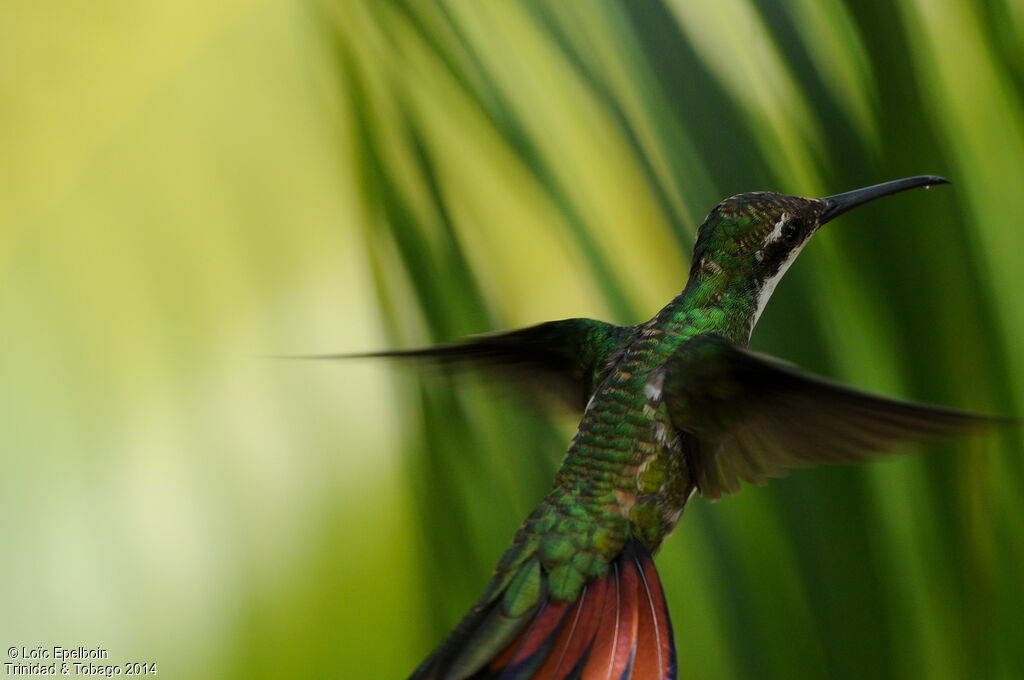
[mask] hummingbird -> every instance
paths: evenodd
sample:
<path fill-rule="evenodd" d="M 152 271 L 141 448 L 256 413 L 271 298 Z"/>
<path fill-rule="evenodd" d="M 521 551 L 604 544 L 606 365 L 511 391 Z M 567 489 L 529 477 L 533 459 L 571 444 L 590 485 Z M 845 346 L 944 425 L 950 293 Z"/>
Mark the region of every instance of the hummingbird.
<path fill-rule="evenodd" d="M 747 349 L 750 336 L 776 286 L 812 236 L 826 223 L 871 200 L 915 188 L 949 183 L 945 178 L 924 174 L 821 198 L 805 198 L 769 192 L 742 193 L 724 200 L 711 211 L 698 229 L 688 280 L 682 291 L 647 322 L 627 327 L 584 318 L 566 319 L 424 349 L 316 357 L 401 357 L 492 367 L 538 378 L 582 411 L 582 417 L 549 492 L 519 527 L 481 596 L 449 635 L 412 673 L 411 680 L 566 678 L 664 679 L 677 677 L 676 646 L 665 595 L 652 557 L 678 524 L 688 500 L 696 493 L 712 501 L 739 491 L 743 482 L 759 484 L 790 469 L 820 463 L 867 462 L 901 443 L 961 433 L 999 422 L 999 418 L 869 394 L 801 371 L 791 365 Z"/>

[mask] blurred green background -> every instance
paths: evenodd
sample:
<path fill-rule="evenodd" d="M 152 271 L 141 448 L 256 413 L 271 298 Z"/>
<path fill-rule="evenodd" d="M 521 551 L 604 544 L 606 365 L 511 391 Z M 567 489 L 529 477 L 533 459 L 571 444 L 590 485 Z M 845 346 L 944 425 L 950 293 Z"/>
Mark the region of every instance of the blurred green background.
<path fill-rule="evenodd" d="M 757 188 L 819 196 L 916 173 L 946 174 L 955 185 L 890 198 L 844 217 L 818 236 L 775 294 L 751 345 L 865 389 L 1000 414 L 1024 413 L 1024 207 L 1024 4 L 1019 0 L 544 2 L 280 1 L 35 3 L 0 0 L 0 573 L 0 644 L 105 647 L 114 661 L 156 661 L 162 677 L 400 677 L 411 670 L 475 599 L 515 527 L 546 490 L 573 428 L 572 417 L 529 410 L 480 379 L 425 375 L 368 362 L 325 364 L 274 362 L 260 356 L 412 346 L 573 315 L 630 323 L 647 318 L 683 287 L 696 226 L 723 197 Z M 809 469 L 713 505 L 696 499 L 658 560 L 674 619 L 683 677 L 1024 678 L 1024 472 L 1020 431 L 1010 429 L 867 467 Z"/>

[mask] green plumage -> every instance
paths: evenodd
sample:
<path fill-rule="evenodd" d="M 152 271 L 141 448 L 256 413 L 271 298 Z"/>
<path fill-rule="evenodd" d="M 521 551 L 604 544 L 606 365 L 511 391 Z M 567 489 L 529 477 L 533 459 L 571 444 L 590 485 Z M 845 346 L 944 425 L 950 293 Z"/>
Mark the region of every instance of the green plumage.
<path fill-rule="evenodd" d="M 720 203 L 700 226 L 687 286 L 651 320 L 624 328 L 588 319 L 569 319 L 429 349 L 369 355 L 433 359 L 448 364 L 484 364 L 553 389 L 584 413 L 551 489 L 518 530 L 483 595 L 451 635 L 414 673 L 415 678 L 528 677 L 537 671 L 551 677 L 573 676 L 585 669 L 601 677 L 672 677 L 675 672 L 675 651 L 668 615 L 651 558 L 674 528 L 694 492 L 715 499 L 790 468 L 820 462 L 860 462 L 900 442 L 958 432 L 996 421 L 982 416 L 872 396 L 813 377 L 745 349 L 754 325 L 779 279 L 820 225 L 856 206 L 883 195 L 946 181 L 929 176 L 900 180 L 822 199 L 809 199 L 770 193 L 742 194 Z M 574 642 L 577 627 L 588 638 Z"/>

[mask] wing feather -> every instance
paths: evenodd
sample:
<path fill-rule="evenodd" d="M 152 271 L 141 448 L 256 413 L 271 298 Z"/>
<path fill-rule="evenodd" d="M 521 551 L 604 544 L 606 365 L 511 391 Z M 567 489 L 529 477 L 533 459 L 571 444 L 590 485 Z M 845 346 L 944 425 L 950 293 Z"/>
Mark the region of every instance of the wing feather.
<path fill-rule="evenodd" d="M 807 374 L 779 361 L 749 351 L 715 335 L 700 335 L 688 341 L 649 379 L 663 384 L 663 397 L 673 424 L 684 434 L 684 448 L 701 494 L 716 500 L 724 493 L 738 493 L 741 481 L 760 484 L 768 477 L 780 476 L 789 468 L 822 463 L 851 463 L 869 460 L 906 441 L 919 441 L 976 430 L 985 426 L 1016 421 L 876 396 Z"/>
<path fill-rule="evenodd" d="M 418 349 L 385 351 L 357 354 L 332 354 L 283 357 L 297 359 L 328 360 L 368 358 L 412 359 L 436 363 L 446 367 L 489 369 L 517 386 L 537 387 L 564 400 L 574 409 L 582 409 L 593 392 L 596 382 L 612 356 L 621 348 L 635 330 L 632 326 L 625 327 L 585 318 L 575 318 L 543 323 L 525 328 L 476 336 L 454 343 Z"/>

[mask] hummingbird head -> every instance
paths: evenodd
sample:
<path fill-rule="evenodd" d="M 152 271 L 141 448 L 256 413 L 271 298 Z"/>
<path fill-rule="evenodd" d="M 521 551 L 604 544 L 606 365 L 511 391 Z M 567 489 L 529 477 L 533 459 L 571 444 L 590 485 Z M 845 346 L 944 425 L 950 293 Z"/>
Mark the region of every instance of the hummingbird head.
<path fill-rule="evenodd" d="M 936 176 L 918 176 L 893 181 L 823 198 L 804 198 L 768 192 L 743 193 L 726 199 L 713 209 L 699 229 L 690 274 L 691 284 L 713 281 L 719 282 L 713 288 L 719 291 L 735 291 L 755 302 L 750 327 L 755 323 L 778 282 L 811 237 L 822 225 L 853 208 L 880 197 L 917 187 L 948 183 L 946 179 Z"/>
<path fill-rule="evenodd" d="M 813 233 L 820 227 L 820 218 L 825 206 L 824 201 L 766 192 L 754 192 L 736 195 L 723 201 L 711 211 L 699 229 L 690 277 L 716 276 L 721 275 L 736 282 L 758 287 L 781 276 L 792 262 Z"/>

